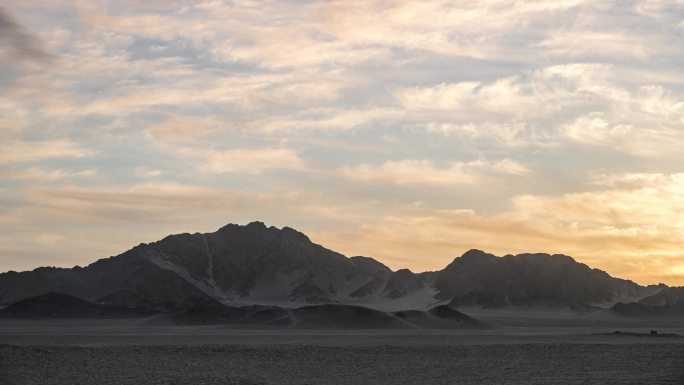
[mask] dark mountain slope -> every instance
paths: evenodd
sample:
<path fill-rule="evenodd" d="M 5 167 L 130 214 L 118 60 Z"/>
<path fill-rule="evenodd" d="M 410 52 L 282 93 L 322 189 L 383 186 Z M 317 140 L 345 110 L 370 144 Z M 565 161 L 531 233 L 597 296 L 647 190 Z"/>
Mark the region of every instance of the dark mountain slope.
<path fill-rule="evenodd" d="M 134 318 L 148 316 L 154 314 L 154 311 L 147 309 L 133 309 L 114 306 L 95 304 L 69 295 L 58 293 L 47 293 L 38 296 L 25 299 L 14 303 L 0 310 L 0 317 L 7 318 L 34 319 L 57 318 L 66 318 L 70 319 L 79 318 Z"/>
<path fill-rule="evenodd" d="M 393 312 L 387 312 L 360 306 L 332 304 L 312 305 L 291 309 L 274 306 L 249 306 L 245 307 L 211 306 L 200 306 L 160 315 L 147 320 L 146 324 L 219 325 L 237 328 L 260 329 L 335 329 L 339 330 L 380 329 L 459 329 L 486 328 L 486 325 L 462 313 L 443 305 L 426 311 L 412 310 Z"/>
<path fill-rule="evenodd" d="M 419 328 L 432 329 L 478 329 L 487 327 L 488 326 L 446 305 L 440 305 L 426 311 L 408 310 L 394 312 L 395 316 Z"/>
<path fill-rule="evenodd" d="M 638 303 L 643 305 L 650 306 L 680 306 L 684 307 L 684 285 L 679 287 L 665 287 L 661 290 L 655 294 L 641 299 Z"/>
<path fill-rule="evenodd" d="M 639 303 L 618 303 L 608 310 L 613 314 L 625 317 L 638 318 L 647 318 L 645 319 L 655 318 L 676 319 L 680 321 L 684 320 L 684 306 L 680 305 L 649 306 Z"/>
<path fill-rule="evenodd" d="M 245 226 L 227 225 L 214 233 L 173 235 L 149 244 L 142 244 L 120 255 L 100 260 L 84 268 L 63 269 L 59 268 L 40 268 L 30 272 L 11 272 L 0 274 L 0 306 L 25 298 L 49 292 L 60 292 L 90 301 L 100 301 L 123 306 L 142 306 L 165 310 L 186 307 L 213 299 L 223 301 L 257 300 L 308 303 L 342 302 L 350 298 L 349 294 L 376 280 L 381 283 L 368 292 L 379 290 L 392 272 L 385 266 L 370 258 L 359 257 L 349 258 L 313 243 L 303 234 L 289 228 L 266 227 L 262 222 L 254 222 Z"/>
<path fill-rule="evenodd" d="M 153 243 L 139 245 L 117 256 L 100 260 L 84 268 L 41 268 L 28 272 L 11 272 L 0 274 L 0 307 L 27 298 L 50 292 L 63 293 L 92 302 L 124 307 L 142 307 L 167 312 L 176 312 L 195 307 L 223 305 L 240 306 L 255 304 L 274 305 L 295 308 L 308 304 L 361 304 L 365 306 L 396 310 L 408 307 L 423 309 L 439 304 L 449 303 L 453 306 L 530 306 L 541 305 L 564 306 L 587 306 L 612 304 L 620 301 L 633 302 L 659 291 L 659 287 L 644 288 L 632 282 L 615 278 L 600 270 L 590 268 L 565 255 L 524 254 L 499 257 L 472 249 L 440 271 L 416 274 L 404 268 L 395 272 L 370 257 L 348 257 L 311 242 L 306 235 L 287 227 L 281 229 L 254 222 L 244 226 L 229 224 L 212 233 L 172 235 Z"/>
<path fill-rule="evenodd" d="M 303 234 L 286 227 L 281 230 L 274 227 L 266 227 L 263 223 L 253 222 L 246 226 L 228 225 L 211 234 L 199 234 L 168 237 L 161 241 L 150 244 L 149 248 L 160 253 L 158 257 L 190 272 L 194 277 L 219 291 L 233 293 L 238 296 L 273 300 L 313 302 L 337 301 L 348 292 L 361 286 L 371 279 L 381 275 L 379 271 L 381 264 L 351 259 L 313 243 Z"/>
<path fill-rule="evenodd" d="M 531 254 L 508 255 L 499 257 L 477 250 L 471 250 L 455 260 L 437 275 L 434 286 L 438 291 L 437 298 L 449 300 L 452 306 L 517 306 L 556 305 L 561 306 L 594 304 L 614 301 L 623 297 L 638 297 L 644 288 L 632 282 L 615 278 L 600 270 L 590 268 L 565 255 Z"/>
<path fill-rule="evenodd" d="M 347 305 L 313 305 L 292 310 L 293 324 L 294 328 L 314 329 L 318 328 L 325 329 L 409 329 L 413 327 L 405 323 L 388 313 L 366 307 Z"/>
<path fill-rule="evenodd" d="M 684 287 L 665 287 L 655 294 L 644 298 L 636 303 L 619 303 L 613 306 L 609 311 L 613 314 L 621 316 L 637 318 L 664 318 L 684 320 Z"/>
<path fill-rule="evenodd" d="M 389 276 L 383 291 L 386 298 L 396 299 L 415 292 L 419 290 L 425 286 L 423 282 L 418 277 L 418 276 L 407 269 L 400 269 Z"/>
<path fill-rule="evenodd" d="M 93 302 L 99 302 L 128 307 L 144 307 L 161 310 L 165 310 L 189 305 L 199 302 L 210 301 L 211 297 L 177 274 L 159 267 L 146 258 L 149 252 L 146 245 L 140 245 L 118 256 L 100 260 L 84 268 L 77 267 L 72 269 L 40 268 L 30 272 L 0 274 L 0 303 L 6 304 L 22 299 L 50 292 L 62 293 Z"/>

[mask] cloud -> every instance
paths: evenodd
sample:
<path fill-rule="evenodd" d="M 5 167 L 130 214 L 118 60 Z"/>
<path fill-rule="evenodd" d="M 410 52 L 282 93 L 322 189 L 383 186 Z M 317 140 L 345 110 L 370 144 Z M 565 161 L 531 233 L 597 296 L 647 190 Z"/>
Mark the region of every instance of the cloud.
<path fill-rule="evenodd" d="M 201 138 L 215 131 L 219 130 L 222 125 L 218 120 L 212 117 L 194 117 L 173 115 L 167 117 L 160 122 L 151 125 L 146 128 L 147 133 L 154 141 L 169 142 L 191 142 Z"/>
<path fill-rule="evenodd" d="M 269 133 L 279 133 L 297 131 L 342 131 L 357 130 L 366 128 L 372 125 L 383 125 L 389 122 L 396 122 L 404 113 L 397 108 L 373 108 L 352 110 L 333 108 L 322 108 L 320 109 L 311 109 L 291 115 L 283 116 L 272 116 L 264 119 L 251 122 L 250 126 L 256 130 L 260 130 Z"/>
<path fill-rule="evenodd" d="M 430 160 L 403 160 L 401 161 L 389 161 L 377 166 L 366 164 L 353 168 L 347 167 L 341 169 L 342 175 L 349 179 L 371 183 L 403 185 L 442 185 L 472 183 L 479 183 L 481 180 L 478 176 L 470 175 L 463 171 L 463 164 L 459 163 L 455 163 L 449 167 L 442 169 L 437 168 Z"/>
<path fill-rule="evenodd" d="M 494 251 L 537 249 L 570 253 L 639 276 L 638 269 L 666 272 L 674 259 L 677 227 L 663 225 L 678 199 L 666 189 L 677 189 L 676 177 L 684 141 L 684 82 L 681 75 L 681 2 L 660 0 L 600 3 L 583 0 L 445 2 L 441 0 L 405 1 L 249 2 L 131 3 L 124 7 L 97 1 L 66 2 L 20 1 L 0 13 L 0 62 L 9 69 L 0 75 L 0 176 L 6 182 L 0 190 L 0 221 L 8 231 L 0 243 L 5 265 L 22 264 L 32 255 L 41 255 L 51 264 L 127 249 L 132 243 L 152 240 L 171 232 L 209 230 L 230 221 L 263 219 L 311 231 L 332 231 L 324 244 L 359 253 L 380 253 L 399 267 L 439 267 L 473 243 Z M 72 241 L 46 247 L 57 235 Z M 50 51 L 60 58 L 45 65 Z M 97 163 L 96 175 L 78 174 L 94 168 Z"/>
<path fill-rule="evenodd" d="M 12 100 L 13 98 L 0 96 L 0 113 L 3 117 L 2 121 L 0 121 L 0 137 L 4 140 L 9 137 L 13 136 L 25 129 L 30 118 L 31 115 L 27 107 L 17 100 Z"/>
<path fill-rule="evenodd" d="M 598 145 L 606 145 L 624 148 L 626 144 L 624 143 L 636 128 L 631 125 L 612 125 L 606 120 L 604 112 L 593 112 L 586 115 L 578 117 L 574 122 L 565 125 L 561 128 L 565 135 L 574 140 L 579 142 Z"/>
<path fill-rule="evenodd" d="M 333 230 L 313 231 L 313 238 L 350 255 L 373 253 L 394 268 L 409 266 L 415 270 L 440 269 L 467 249 L 478 248 L 500 254 L 530 252 L 565 253 L 593 266 L 601 268 L 616 276 L 629 277 L 643 284 L 651 284 L 665 281 L 675 284 L 684 284 L 684 277 L 673 273 L 671 267 L 680 265 L 684 258 L 684 223 L 680 215 L 684 207 L 684 174 L 642 174 L 638 175 L 614 175 L 611 179 L 624 181 L 628 184 L 618 188 L 553 196 L 539 195 L 523 195 L 512 197 L 509 208 L 495 213 L 481 213 L 470 209 L 450 210 L 415 206 L 383 212 L 367 218 L 362 225 Z"/>
<path fill-rule="evenodd" d="M 672 275 L 673 274 L 679 277 L 684 277 L 684 265 L 676 265 L 671 268 Z"/>
<path fill-rule="evenodd" d="M 13 231 L 0 233 L 0 265 L 5 269 L 22 270 L 47 265 L 71 266 L 88 264 L 99 258 L 116 255 L 139 243 L 157 240 L 171 234 L 185 232 L 211 232 L 228 223 L 246 223 L 260 219 L 273 226 L 291 226 L 327 215 L 332 219 L 322 222 L 322 229 L 338 218 L 348 216 L 353 213 L 328 203 L 315 189 L 282 189 L 275 185 L 267 192 L 207 185 L 157 181 L 123 186 L 98 183 L 82 186 L 59 183 L 23 186 L 20 194 L 0 188 L 0 227 Z M 64 240 L 50 245 L 45 242 L 60 238 Z"/>
<path fill-rule="evenodd" d="M 0 164 L 38 161 L 53 158 L 79 158 L 93 155 L 94 151 L 85 148 L 75 143 L 64 140 L 40 141 L 31 142 L 13 140 L 15 141 L 6 141 L 0 145 Z"/>
<path fill-rule="evenodd" d="M 293 150 L 282 148 L 259 148 L 255 149 L 215 150 L 208 150 L 203 154 L 204 160 L 204 164 L 200 167 L 204 172 L 211 173 L 235 173 L 258 174 L 273 169 L 304 171 L 308 168 L 303 160 Z"/>
<path fill-rule="evenodd" d="M 652 186 L 663 186 L 671 184 L 681 177 L 682 174 L 649 173 L 636 173 L 614 174 L 598 173 L 593 178 L 593 183 L 601 186 L 618 187 L 629 187 Z"/>
<path fill-rule="evenodd" d="M 70 186 L 34 189 L 28 192 L 28 198 L 35 202 L 35 206 L 50 216 L 56 216 L 64 222 L 82 221 L 107 223 L 146 219 L 147 224 L 165 220 L 191 217 L 194 210 L 214 210 L 222 207 L 222 211 L 229 210 L 232 205 L 229 195 L 222 195 L 220 189 L 185 185 L 174 183 L 146 183 L 123 188 L 110 187 L 106 188 Z"/>
<path fill-rule="evenodd" d="M 508 174 L 520 176 L 523 176 L 532 174 L 532 170 L 520 163 L 510 159 L 504 159 L 499 161 L 491 162 L 483 161 L 481 160 L 469 162 L 466 165 L 468 168 L 493 173 Z"/>
<path fill-rule="evenodd" d="M 610 66 L 588 63 L 570 63 L 531 70 L 519 75 L 494 79 L 489 81 L 471 81 L 399 88 L 394 91 L 394 95 L 401 106 L 419 120 L 439 119 L 452 121 L 485 123 L 490 122 L 536 122 L 553 114 L 563 114 L 564 110 L 580 107 L 594 101 L 592 97 L 613 97 L 619 90 L 609 81 L 612 71 Z"/>
<path fill-rule="evenodd" d="M 512 77 L 498 78 L 487 82 L 472 81 L 400 88 L 394 90 L 394 95 L 405 111 L 404 118 L 428 132 L 481 140 L 474 145 L 486 144 L 510 149 L 523 146 L 556 147 L 578 144 L 606 147 L 640 156 L 661 156 L 684 144 L 684 139 L 679 128 L 684 118 L 684 95 L 660 85 L 645 85 L 630 89 L 620 82 L 621 71 L 614 66 L 596 63 L 569 63 L 540 68 Z"/>
<path fill-rule="evenodd" d="M 536 45 L 543 50 L 546 55 L 557 57 L 577 58 L 588 57 L 594 58 L 599 57 L 610 57 L 611 59 L 629 57 L 644 59 L 661 51 L 666 47 L 654 45 L 652 36 L 630 33 L 628 31 L 606 32 L 595 31 L 557 30 Z"/>
<path fill-rule="evenodd" d="M 160 170 L 152 170 L 145 167 L 137 167 L 134 169 L 134 173 L 137 177 L 144 178 L 154 178 L 159 177 L 164 173 Z"/>
<path fill-rule="evenodd" d="M 212 231 L 218 226 L 234 219 L 241 207 L 245 207 L 244 198 L 239 192 L 219 188 L 184 185 L 176 183 L 151 183 L 128 186 L 88 186 L 58 184 L 37 186 L 27 186 L 20 195 L 11 195 L 0 192 L 0 225 L 5 229 L 13 229 L 11 235 L 7 233 L 0 234 L 0 264 L 6 269 L 22 270 L 47 265 L 71 266 L 88 264 L 97 259 L 121 253 L 136 244 L 160 239 L 168 234 L 181 232 Z M 250 193 L 248 202 L 258 202 L 264 199 L 262 194 Z M 46 240 L 60 238 L 64 241 L 46 245 Z M 207 227 L 208 214 L 213 224 Z"/>
<path fill-rule="evenodd" d="M 191 225 L 199 226 L 201 219 L 211 216 L 217 225 L 224 224 L 231 216 L 241 212 L 244 207 L 250 207 L 270 198 L 267 194 L 247 193 L 223 188 L 163 182 L 136 184 L 125 187 L 108 185 L 94 186 L 65 185 L 61 184 L 26 187 L 23 197 L 0 196 L 3 203 L 3 214 L 0 219 L 0 225 L 15 229 L 19 241 L 25 238 L 25 234 L 62 229 L 67 232 L 77 229 L 95 236 L 102 233 L 113 232 L 120 233 L 121 225 L 126 224 L 140 233 L 136 235 L 123 231 L 131 239 L 120 245 L 123 249 L 111 251 L 121 252 L 131 247 L 133 240 L 150 241 L 156 238 L 140 239 L 139 234 L 155 234 L 159 231 L 155 227 L 164 228 L 168 231 L 177 231 L 180 222 L 184 231 L 197 231 Z M 90 240 L 71 237 L 75 244 L 91 244 Z M 111 249 L 112 245 L 105 243 L 98 248 Z M 94 256 L 79 255 L 87 261 Z M 46 250 L 39 250 L 43 255 Z M 169 234 L 160 233 L 155 236 Z M 125 242 L 125 236 L 120 239 Z"/>
<path fill-rule="evenodd" d="M 539 109 L 539 105 L 535 104 L 538 100 L 532 93 L 532 89 L 530 84 L 515 78 L 501 78 L 489 83 L 475 82 L 463 82 L 424 87 L 414 87 L 398 90 L 396 95 L 403 107 L 409 111 L 419 113 L 429 113 L 433 116 L 458 116 L 460 120 L 473 119 L 484 112 L 496 116 L 506 115 L 511 118 L 521 117 L 525 114 L 535 114 Z"/>
<path fill-rule="evenodd" d="M 382 45 L 409 50 L 435 52 L 443 55 L 464 56 L 482 58 L 492 58 L 520 54 L 505 44 L 506 36 L 510 33 L 526 36 L 535 34 L 534 27 L 545 27 L 547 20 L 566 17 L 571 19 L 587 1 L 529 2 L 513 3 L 502 1 L 475 1 L 457 4 L 440 1 L 426 1 L 418 2 L 402 1 L 389 3 L 381 1 L 349 2 L 337 1 L 320 5 L 320 12 L 323 18 L 325 31 L 339 39 L 357 45 Z"/>
<path fill-rule="evenodd" d="M 519 175 L 526 175 L 532 172 L 527 167 L 510 159 L 506 159 L 494 162 L 481 161 L 463 162 L 455 162 L 444 167 L 440 167 L 430 160 L 411 160 L 389 161 L 377 166 L 365 164 L 355 167 L 344 167 L 340 170 L 343 176 L 349 179 L 368 183 L 398 185 L 435 185 L 439 186 L 486 183 L 491 181 L 485 174 L 490 173 L 495 173 Z"/>
<path fill-rule="evenodd" d="M 92 178 L 98 173 L 94 170 L 84 170 L 78 171 L 59 169 L 45 169 L 36 167 L 32 167 L 27 169 L 18 169 L 7 171 L 0 170 L 0 179 L 13 180 L 23 180 L 40 182 L 57 181 L 71 179 Z"/>
<path fill-rule="evenodd" d="M 11 62 L 15 59 L 23 61 L 46 62 L 52 59 L 52 55 L 43 49 L 37 38 L 20 25 L 12 15 L 4 8 L 0 6 L 0 63 L 5 62 Z"/>
<path fill-rule="evenodd" d="M 562 223 L 579 223 L 599 229 L 647 229 L 653 226 L 674 231 L 684 235 L 684 223 L 677 213 L 684 209 L 684 174 L 652 174 L 642 173 L 640 174 L 608 175 L 601 178 L 609 186 L 616 186 L 612 189 L 595 192 L 565 194 L 559 197 L 543 197 L 531 195 L 518 196 L 513 199 L 514 206 L 524 219 L 534 219 L 542 217 Z M 526 211 L 530 214 L 523 215 Z"/>

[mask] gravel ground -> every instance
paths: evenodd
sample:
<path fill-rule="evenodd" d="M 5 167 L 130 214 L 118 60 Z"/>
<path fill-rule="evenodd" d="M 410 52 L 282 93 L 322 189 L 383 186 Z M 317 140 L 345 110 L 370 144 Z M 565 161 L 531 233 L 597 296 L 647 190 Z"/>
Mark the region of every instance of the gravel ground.
<path fill-rule="evenodd" d="M 446 343 L 432 343 L 440 336 L 414 336 L 396 335 L 373 339 L 372 336 L 335 334 L 330 336 L 306 335 L 279 341 L 276 335 L 270 344 L 261 336 L 254 336 L 258 341 L 248 345 L 250 337 L 241 336 L 232 343 L 208 344 L 178 344 L 171 336 L 155 336 L 158 343 L 135 345 L 129 343 L 105 345 L 107 341 L 118 337 L 95 338 L 91 344 L 68 345 L 65 340 L 53 345 L 46 336 L 44 345 L 37 344 L 34 335 L 28 344 L 21 344 L 20 337 L 14 336 L 10 344 L 0 334 L 0 385 L 47 384 L 95 384 L 99 385 L 150 384 L 454 384 L 462 383 L 515 384 L 591 383 L 640 384 L 684 384 L 684 344 L 678 339 L 660 339 L 599 336 L 548 337 L 544 336 L 517 336 L 499 345 L 493 335 L 481 343 L 473 343 L 478 337 L 457 338 L 445 336 Z"/>

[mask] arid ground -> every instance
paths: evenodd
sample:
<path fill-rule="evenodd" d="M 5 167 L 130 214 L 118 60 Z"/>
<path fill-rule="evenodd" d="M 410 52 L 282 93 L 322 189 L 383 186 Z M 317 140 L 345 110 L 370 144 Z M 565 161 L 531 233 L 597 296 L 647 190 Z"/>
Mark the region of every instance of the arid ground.
<path fill-rule="evenodd" d="M 660 330 L 661 336 L 629 335 L 649 330 L 624 330 L 618 335 L 601 328 L 514 328 L 479 331 L 247 331 L 229 330 L 219 327 L 138 327 L 115 323 L 107 325 L 66 324 L 33 322 L 0 325 L 0 383 L 10 385 L 39 384 L 293 384 L 374 384 L 549 383 L 684 384 L 684 337 L 662 336 L 665 332 L 682 334 L 680 329 Z"/>

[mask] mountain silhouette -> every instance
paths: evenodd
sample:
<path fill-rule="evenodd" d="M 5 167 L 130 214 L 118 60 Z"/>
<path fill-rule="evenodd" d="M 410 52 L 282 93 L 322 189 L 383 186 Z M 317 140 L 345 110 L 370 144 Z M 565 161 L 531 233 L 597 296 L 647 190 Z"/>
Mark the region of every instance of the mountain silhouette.
<path fill-rule="evenodd" d="M 681 304 L 681 288 L 644 287 L 630 281 L 612 277 L 604 271 L 593 269 L 565 255 L 533 254 L 508 255 L 500 257 L 478 250 L 469 250 L 440 271 L 415 274 L 406 268 L 394 271 L 372 258 L 360 256 L 350 258 L 312 242 L 306 235 L 291 228 L 268 227 L 259 221 L 242 226 L 230 224 L 212 233 L 178 234 L 147 244 L 141 244 L 119 255 L 99 260 L 85 267 L 64 268 L 44 267 L 25 272 L 0 273 L 0 308 L 47 293 L 61 293 L 95 305 L 129 309 L 139 309 L 172 315 L 178 319 L 226 319 L 245 316 L 244 310 L 230 310 L 252 306 L 249 315 L 270 322 L 288 322 L 296 317 L 285 309 L 298 309 L 300 319 L 310 319 L 321 312 L 340 311 L 341 315 L 355 314 L 353 308 L 319 307 L 307 310 L 307 306 L 356 306 L 391 313 L 392 322 L 440 323 L 431 309 L 447 310 L 438 306 L 448 305 L 449 309 L 473 307 L 487 308 L 508 307 L 560 307 L 577 306 L 609 308 L 618 303 L 633 303 L 641 300 L 643 306 L 664 301 L 668 306 Z M 427 313 L 401 313 L 406 317 L 397 319 L 396 312 L 410 310 Z"/>
<path fill-rule="evenodd" d="M 595 305 L 612 302 L 619 298 L 638 297 L 648 294 L 646 289 L 631 281 L 615 278 L 600 270 L 591 268 L 566 255 L 532 254 L 509 255 L 498 257 L 479 250 L 470 250 L 455 260 L 437 275 L 434 285 L 438 292 L 437 298 L 449 300 L 452 306 L 465 306 L 470 305 L 487 306 L 574 305 Z"/>

